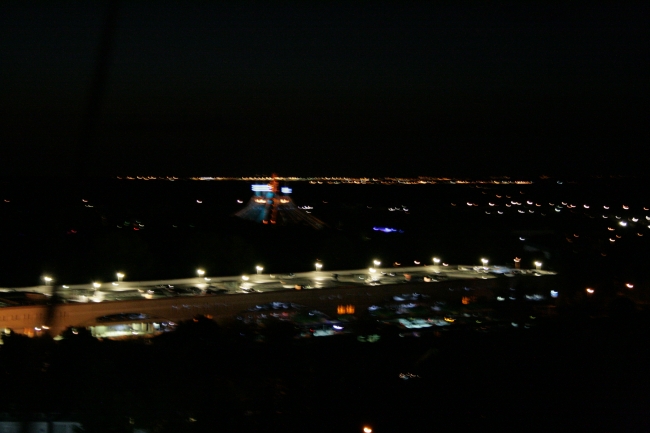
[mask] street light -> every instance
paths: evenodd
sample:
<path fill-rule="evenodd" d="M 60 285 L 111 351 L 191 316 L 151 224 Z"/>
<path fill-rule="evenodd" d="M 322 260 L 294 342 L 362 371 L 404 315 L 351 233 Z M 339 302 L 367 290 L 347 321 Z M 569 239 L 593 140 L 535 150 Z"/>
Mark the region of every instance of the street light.
<path fill-rule="evenodd" d="M 540 270 L 542 265 L 542 262 L 536 261 L 535 260 L 534 264 L 536 268 L 536 270 Z"/>
<path fill-rule="evenodd" d="M 371 427 L 365 426 L 363 428 L 363 432 L 366 433 L 372 433 L 372 431 L 373 431 Z"/>
<path fill-rule="evenodd" d="M 482 258 L 481 257 L 481 261 L 484 267 L 487 267 L 488 261 L 488 259 Z"/>
<path fill-rule="evenodd" d="M 521 268 L 520 267 L 521 258 L 517 257 L 516 256 L 513 260 L 515 264 L 515 268 L 517 269 Z"/>
<path fill-rule="evenodd" d="M 376 259 L 372 261 L 374 262 L 373 263 L 375 267 L 379 267 L 377 266 L 381 265 L 381 261 L 380 261 Z"/>
<path fill-rule="evenodd" d="M 437 257 L 433 257 L 433 261 L 436 266 L 439 265 L 439 264 L 441 260 Z"/>
<path fill-rule="evenodd" d="M 47 286 L 51 285 L 50 284 L 53 280 L 52 278 L 48 276 L 44 276 L 43 279 L 45 281 L 45 285 Z"/>
<path fill-rule="evenodd" d="M 257 274 L 260 274 L 263 270 L 264 268 L 262 266 L 258 265 L 256 267 Z"/>
<path fill-rule="evenodd" d="M 317 262 L 315 264 L 316 271 L 320 271 L 321 270 L 323 265 L 321 264 L 323 263 Z"/>
<path fill-rule="evenodd" d="M 121 282 L 125 276 L 125 274 L 121 272 L 117 272 L 116 274 L 118 282 Z"/>
<path fill-rule="evenodd" d="M 101 283 L 95 282 L 92 283 L 92 284 L 95 289 L 97 289 L 101 287 Z"/>
<path fill-rule="evenodd" d="M 596 291 L 592 288 L 586 288 L 586 292 L 590 295 L 594 293 Z"/>
<path fill-rule="evenodd" d="M 205 275 L 205 271 L 202 269 L 197 269 L 196 271 L 198 276 L 201 277 L 203 277 Z"/>
<path fill-rule="evenodd" d="M 243 281 L 247 281 L 249 280 L 249 276 L 245 275 L 241 275 L 243 276 L 241 277 Z"/>

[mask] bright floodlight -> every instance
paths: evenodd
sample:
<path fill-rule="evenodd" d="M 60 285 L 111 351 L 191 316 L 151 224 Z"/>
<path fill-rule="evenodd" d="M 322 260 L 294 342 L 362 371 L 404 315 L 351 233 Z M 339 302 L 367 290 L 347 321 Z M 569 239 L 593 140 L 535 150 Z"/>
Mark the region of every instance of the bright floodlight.
<path fill-rule="evenodd" d="M 95 289 L 97 289 L 97 288 L 101 287 L 101 283 L 93 282 L 92 284 Z"/>
<path fill-rule="evenodd" d="M 540 269 L 540 268 L 542 265 L 542 263 L 538 261 L 535 261 L 534 264 L 536 267 L 536 269 Z"/>
<path fill-rule="evenodd" d="M 484 266 L 487 266 L 488 262 L 488 259 L 482 258 L 481 257 L 481 261 Z"/>
<path fill-rule="evenodd" d="M 256 267 L 257 274 L 260 274 L 263 270 L 264 268 L 262 266 L 258 265 Z"/>
<path fill-rule="evenodd" d="M 121 282 L 125 276 L 125 274 L 121 272 L 117 272 L 116 274 L 118 281 L 120 281 Z"/>
<path fill-rule="evenodd" d="M 439 264 L 441 260 L 439 258 L 435 257 L 433 259 L 434 264 L 437 265 Z"/>
<path fill-rule="evenodd" d="M 315 264 L 316 271 L 320 271 L 321 270 L 323 265 L 321 264 L 323 263 L 317 262 Z"/>
<path fill-rule="evenodd" d="M 49 285 L 53 280 L 52 278 L 48 276 L 44 276 L 43 279 L 45 281 L 46 285 Z"/>
<path fill-rule="evenodd" d="M 247 275 L 243 275 L 242 278 L 242 280 L 247 281 L 249 280 L 249 277 Z"/>
<path fill-rule="evenodd" d="M 364 426 L 363 431 L 365 433 L 372 433 L 373 429 L 367 426 Z"/>
<path fill-rule="evenodd" d="M 196 271 L 198 276 L 201 277 L 205 275 L 205 271 L 202 269 L 197 269 L 197 271 Z"/>
<path fill-rule="evenodd" d="M 374 261 L 373 259 L 373 263 L 375 266 L 379 266 L 381 263 L 381 261 L 375 259 Z"/>

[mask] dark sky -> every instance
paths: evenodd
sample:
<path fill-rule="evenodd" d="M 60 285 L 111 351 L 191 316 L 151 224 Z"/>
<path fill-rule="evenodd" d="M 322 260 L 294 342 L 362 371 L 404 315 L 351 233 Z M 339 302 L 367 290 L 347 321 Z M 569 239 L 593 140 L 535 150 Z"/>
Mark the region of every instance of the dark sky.
<path fill-rule="evenodd" d="M 519 173 L 641 173 L 644 169 L 649 141 L 650 9 L 646 2 L 490 2 L 451 1 L 241 2 L 1 2 L 0 9 L 0 165 L 3 174 L 115 174 L 242 175 L 277 172 L 286 175 L 471 175 Z"/>

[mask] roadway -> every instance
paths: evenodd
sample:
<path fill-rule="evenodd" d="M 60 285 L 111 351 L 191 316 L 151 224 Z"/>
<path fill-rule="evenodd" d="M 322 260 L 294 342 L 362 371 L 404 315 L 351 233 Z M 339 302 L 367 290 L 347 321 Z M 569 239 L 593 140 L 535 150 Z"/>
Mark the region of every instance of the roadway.
<path fill-rule="evenodd" d="M 198 296 L 208 294 L 223 294 L 228 295 L 258 293 L 293 290 L 306 290 L 330 288 L 341 286 L 367 286 L 390 285 L 412 282 L 429 282 L 433 283 L 450 280 L 485 279 L 495 278 L 500 274 L 513 277 L 517 273 L 540 275 L 551 275 L 555 273 L 542 270 L 517 270 L 505 267 L 460 265 L 454 266 L 428 265 L 430 266 L 399 267 L 328 271 L 324 270 L 285 274 L 255 274 L 238 276 L 208 277 L 146 281 L 118 281 L 99 283 L 47 286 L 38 286 L 6 289 L 0 289 L 0 299 L 3 292 L 15 292 L 38 293 L 51 296 L 54 290 L 66 302 L 104 302 L 143 299 L 157 299 L 182 296 Z"/>

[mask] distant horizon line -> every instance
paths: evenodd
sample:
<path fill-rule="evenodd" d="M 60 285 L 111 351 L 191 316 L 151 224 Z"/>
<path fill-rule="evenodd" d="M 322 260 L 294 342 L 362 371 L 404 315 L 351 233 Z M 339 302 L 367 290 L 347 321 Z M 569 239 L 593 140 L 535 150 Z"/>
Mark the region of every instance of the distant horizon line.
<path fill-rule="evenodd" d="M 618 174 L 584 175 L 576 174 L 570 176 L 541 174 L 524 176 L 516 175 L 480 175 L 428 176 L 422 175 L 400 176 L 395 175 L 387 176 L 285 176 L 275 175 L 276 179 L 282 181 L 303 181 L 353 183 L 357 182 L 372 183 L 377 182 L 406 183 L 410 182 L 417 183 L 479 183 L 494 184 L 521 183 L 528 184 L 541 181 L 556 180 L 569 183 L 576 180 L 590 179 L 594 180 L 603 179 L 634 179 L 647 178 L 649 175 L 631 174 L 622 175 Z M 70 179 L 81 178 L 123 180 L 202 181 L 271 181 L 274 174 L 238 175 L 202 176 L 150 175 L 105 175 L 101 174 L 80 176 L 62 174 L 56 175 L 49 174 L 37 175 L 0 175 L 0 179 L 27 179 L 50 178 Z"/>

